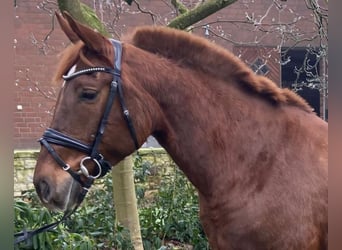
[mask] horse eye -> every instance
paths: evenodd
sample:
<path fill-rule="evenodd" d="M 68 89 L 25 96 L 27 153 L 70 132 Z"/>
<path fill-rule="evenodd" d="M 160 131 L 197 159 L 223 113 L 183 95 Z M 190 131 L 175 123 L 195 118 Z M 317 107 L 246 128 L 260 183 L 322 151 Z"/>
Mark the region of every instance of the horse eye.
<path fill-rule="evenodd" d="M 98 92 L 96 90 L 86 89 L 82 91 L 80 95 L 80 99 L 87 101 L 89 101 L 94 100 L 97 96 Z"/>

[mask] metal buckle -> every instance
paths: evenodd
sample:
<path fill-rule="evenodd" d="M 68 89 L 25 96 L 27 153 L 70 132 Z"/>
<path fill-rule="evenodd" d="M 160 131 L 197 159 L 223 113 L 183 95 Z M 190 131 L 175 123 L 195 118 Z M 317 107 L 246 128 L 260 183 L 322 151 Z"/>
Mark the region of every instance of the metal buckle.
<path fill-rule="evenodd" d="M 82 159 L 80 163 L 80 168 L 79 173 L 82 174 L 88 178 L 96 179 L 100 177 L 102 172 L 102 169 L 100 163 L 95 159 L 91 157 L 87 156 Z M 98 174 L 95 176 L 90 175 L 88 170 L 84 164 L 84 162 L 87 160 L 91 160 L 95 163 L 98 168 Z"/>

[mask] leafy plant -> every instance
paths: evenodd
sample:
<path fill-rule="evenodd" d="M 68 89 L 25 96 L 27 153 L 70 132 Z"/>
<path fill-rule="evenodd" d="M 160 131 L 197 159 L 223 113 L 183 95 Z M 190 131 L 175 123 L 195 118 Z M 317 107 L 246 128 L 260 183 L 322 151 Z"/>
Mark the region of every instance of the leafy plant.
<path fill-rule="evenodd" d="M 198 213 L 199 213 L 198 200 L 197 194 L 195 189 L 190 183 L 179 169 L 174 166 L 169 166 L 173 168 L 173 175 L 169 175 L 163 176 L 158 192 L 156 195 L 154 203 L 150 204 L 146 207 L 141 209 L 139 214 L 145 249 L 159 249 L 161 242 L 165 243 L 169 241 L 174 241 L 182 243 L 187 243 L 191 245 L 196 249 L 209 249 L 209 247 L 199 220 Z"/>
<path fill-rule="evenodd" d="M 157 157 L 147 160 L 143 157 L 136 156 L 134 166 L 137 198 L 138 198 L 139 215 L 144 248 L 149 250 L 158 249 L 190 249 L 185 246 L 190 245 L 195 249 L 209 249 L 208 244 L 198 218 L 198 199 L 196 191 L 179 169 L 168 159 L 162 161 Z M 129 231 L 121 225 L 116 223 L 112 195 L 112 182 L 111 175 L 107 175 L 93 187 L 80 207 L 71 218 L 50 232 L 35 235 L 31 241 L 20 243 L 15 249 L 74 249 L 80 250 L 95 249 L 118 249 L 127 250 L 134 249 L 130 239 Z M 34 190 L 28 190 L 21 199 L 16 199 L 14 204 L 15 216 L 14 226 L 17 233 L 25 228 L 30 229 L 42 226 L 60 218 L 61 214 L 51 212 L 42 207 Z"/>

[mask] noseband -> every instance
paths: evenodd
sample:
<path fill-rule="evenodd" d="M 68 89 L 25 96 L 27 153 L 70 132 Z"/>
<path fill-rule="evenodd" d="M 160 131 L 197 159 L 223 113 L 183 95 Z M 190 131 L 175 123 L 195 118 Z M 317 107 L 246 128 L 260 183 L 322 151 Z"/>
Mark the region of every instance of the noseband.
<path fill-rule="evenodd" d="M 45 131 L 42 137 L 39 141 L 48 151 L 61 168 L 68 173 L 77 181 L 81 184 L 83 191 L 80 195 L 79 200 L 79 204 L 81 202 L 88 191 L 94 180 L 105 175 L 111 168 L 111 164 L 98 152 L 98 147 L 104 133 L 106 125 L 108 121 L 109 114 L 116 96 L 118 94 L 120 105 L 130 133 L 137 150 L 139 146 L 135 130 L 128 110 L 125 104 L 123 93 L 121 77 L 121 65 L 122 47 L 121 42 L 110 38 L 110 40 L 115 50 L 114 64 L 114 68 L 100 67 L 94 67 L 83 69 L 63 77 L 66 82 L 81 75 L 97 72 L 102 72 L 110 74 L 114 77 L 110 85 L 110 90 L 105 108 L 97 130 L 95 138 L 91 146 L 80 141 L 53 129 L 49 128 Z M 80 169 L 77 171 L 72 170 L 69 164 L 64 161 L 53 148 L 50 144 L 58 145 L 69 148 L 75 149 L 88 155 L 82 159 L 80 163 Z M 94 163 L 98 170 L 97 175 L 90 175 L 86 166 L 86 163 L 91 161 Z M 81 175 L 86 176 L 86 181 L 81 180 Z"/>

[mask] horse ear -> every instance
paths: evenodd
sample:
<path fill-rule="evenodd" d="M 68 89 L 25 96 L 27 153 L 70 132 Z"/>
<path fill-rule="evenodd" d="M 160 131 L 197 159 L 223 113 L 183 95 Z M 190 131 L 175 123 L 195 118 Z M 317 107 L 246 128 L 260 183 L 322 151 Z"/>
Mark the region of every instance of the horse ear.
<path fill-rule="evenodd" d="M 90 28 L 78 22 L 74 19 L 73 19 L 69 13 L 65 12 L 63 12 L 63 14 L 71 28 L 84 43 L 88 48 L 97 52 L 102 53 L 107 50 L 107 49 L 110 44 L 109 40 L 98 32 L 97 32 Z"/>
<path fill-rule="evenodd" d="M 64 17 L 60 14 L 56 12 L 55 11 L 55 15 L 61 28 L 66 35 L 72 43 L 75 43 L 79 41 L 80 39 L 76 33 L 72 30 L 69 24 Z"/>

